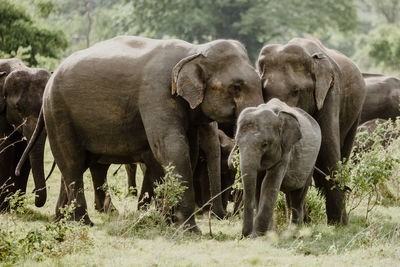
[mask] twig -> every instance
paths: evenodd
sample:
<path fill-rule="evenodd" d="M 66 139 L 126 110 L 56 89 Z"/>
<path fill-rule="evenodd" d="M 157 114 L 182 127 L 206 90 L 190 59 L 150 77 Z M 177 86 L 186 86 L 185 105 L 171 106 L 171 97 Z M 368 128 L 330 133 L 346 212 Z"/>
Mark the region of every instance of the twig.
<path fill-rule="evenodd" d="M 173 239 L 174 237 L 178 232 L 179 231 L 186 226 L 186 223 L 195 215 L 205 207 L 210 204 L 211 204 L 212 201 L 226 191 L 232 187 L 234 185 L 231 185 L 226 188 L 211 198 L 203 205 L 197 210 L 190 215 L 178 228 L 174 233 L 172 236 Z M 183 233 L 187 231 L 188 230 L 190 230 L 196 226 L 192 226 L 187 228 L 183 231 Z"/>

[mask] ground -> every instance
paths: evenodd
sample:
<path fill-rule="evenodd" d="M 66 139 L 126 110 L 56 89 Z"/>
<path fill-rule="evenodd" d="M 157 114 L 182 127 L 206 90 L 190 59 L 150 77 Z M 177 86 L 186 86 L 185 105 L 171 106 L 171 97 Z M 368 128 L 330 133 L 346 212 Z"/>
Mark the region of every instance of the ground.
<path fill-rule="evenodd" d="M 118 210 L 118 214 L 110 215 L 100 214 L 94 210 L 93 191 L 89 173 L 85 173 L 85 192 L 89 208 L 89 214 L 95 224 L 93 227 L 71 226 L 76 233 L 66 235 L 65 241 L 59 244 L 66 244 L 45 252 L 36 252 L 35 248 L 25 248 L 23 254 L 17 257 L 15 264 L 21 266 L 277 266 L 394 266 L 400 263 L 400 206 L 378 206 L 370 216 L 368 223 L 364 219 L 365 210 L 362 205 L 351 213 L 349 225 L 344 227 L 336 226 L 327 226 L 324 221 L 298 227 L 292 227 L 285 224 L 278 227 L 278 232 L 256 239 L 241 238 L 241 221 L 238 216 L 225 220 L 209 219 L 207 215 L 198 215 L 196 219 L 203 233 L 201 236 L 183 232 L 175 227 L 163 227 L 146 224 L 140 229 L 137 223 L 141 215 L 136 210 L 137 199 L 133 197 L 126 197 L 127 189 L 125 171 L 122 167 L 116 176 L 111 175 L 119 166 L 113 165 L 109 172 L 108 176 L 113 194 L 113 201 Z M 57 168 L 48 181 L 48 201 L 42 209 L 29 204 L 22 214 L 13 213 L 0 215 L 0 229 L 13 232 L 16 236 L 25 237 L 30 230 L 39 229 L 43 230 L 45 226 L 54 225 L 53 219 L 55 206 L 59 192 L 60 174 Z M 46 174 L 49 170 L 52 162 L 51 154 L 47 146 L 45 161 Z M 12 264 L 12 261 L 5 262 L 0 260 L 0 265 Z M 28 192 L 32 191 L 32 179 L 30 179 Z"/>

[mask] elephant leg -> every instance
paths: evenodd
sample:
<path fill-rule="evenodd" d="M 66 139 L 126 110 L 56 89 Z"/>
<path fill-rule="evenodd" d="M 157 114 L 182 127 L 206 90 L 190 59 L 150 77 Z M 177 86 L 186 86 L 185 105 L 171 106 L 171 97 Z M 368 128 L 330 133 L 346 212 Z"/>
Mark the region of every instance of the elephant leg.
<path fill-rule="evenodd" d="M 205 187 L 204 192 L 210 195 L 207 199 L 214 198 L 212 201 L 212 209 L 216 216 L 221 219 L 226 216 L 226 212 L 223 207 L 222 201 L 221 190 L 221 146 L 218 133 L 218 127 L 216 122 L 212 122 L 214 123 L 202 124 L 199 128 L 199 145 L 202 151 L 204 152 L 207 164 L 208 177 L 209 185 L 208 191 Z"/>
<path fill-rule="evenodd" d="M 84 171 L 88 168 L 87 163 L 87 153 L 79 144 L 81 143 L 76 138 L 74 130 L 68 123 L 58 124 L 60 120 L 48 115 L 46 119 L 46 124 L 54 125 L 57 127 L 49 127 L 48 131 L 48 135 L 52 152 L 56 163 L 60 170 L 63 177 L 58 203 L 56 209 L 56 219 L 63 217 L 59 210 L 65 205 L 65 199 L 64 192 L 66 195 L 67 201 L 67 205 L 74 203 L 75 208 L 71 218 L 72 220 L 81 221 L 86 224 L 93 225 L 87 213 L 87 204 L 84 193 L 83 176 Z"/>
<path fill-rule="evenodd" d="M 189 143 L 185 134 L 185 130 L 180 128 L 180 124 L 175 123 L 174 127 L 169 127 L 168 131 L 163 130 L 157 134 L 154 134 L 148 137 L 150 146 L 155 157 L 162 166 L 168 166 L 168 164 L 172 164 L 175 166 L 174 173 L 179 174 L 181 178 L 182 185 L 186 186 L 187 188 L 183 194 L 183 196 L 175 210 L 175 214 L 178 224 L 188 226 L 193 231 L 200 232 L 200 230 L 195 223 L 195 219 L 193 214 L 195 205 L 194 200 L 193 177 L 190 156 Z M 154 116 L 152 116 L 153 124 L 156 125 L 161 125 L 165 124 L 164 120 L 158 123 L 154 122 Z M 151 121 L 149 120 L 143 119 L 147 133 L 146 121 Z M 154 133 L 157 131 L 151 126 L 151 131 Z M 170 120 L 167 124 L 171 124 Z"/>
<path fill-rule="evenodd" d="M 90 167 L 90 172 L 91 172 L 94 189 L 95 209 L 100 212 L 108 213 L 117 210 L 111 201 L 111 197 L 108 189 L 104 188 L 104 186 L 107 182 L 107 172 L 110 165 L 100 164 L 96 163 Z"/>
<path fill-rule="evenodd" d="M 125 164 L 125 167 L 127 175 L 129 192 L 132 196 L 137 196 L 137 189 L 136 178 L 137 164 Z"/>
<path fill-rule="evenodd" d="M 6 139 L 0 142 L 0 159 L 0 211 L 5 211 L 9 209 L 9 202 L 6 198 L 15 194 L 19 189 L 20 195 L 25 194 L 30 170 L 30 164 L 27 160 L 23 165 L 19 176 L 15 176 L 15 169 L 22 154 L 27 145 L 25 141 L 21 142 L 22 137 L 18 132 L 11 135 L 12 127 L 8 125 L 4 117 L 0 115 L 0 125 L 1 129 L 0 138 L 7 137 Z"/>
<path fill-rule="evenodd" d="M 254 231 L 253 235 L 262 235 L 269 230 L 273 230 L 274 226 L 273 214 L 278 196 L 287 166 L 287 154 L 284 159 L 276 166 L 267 172 L 262 182 L 258 209 L 254 224 Z"/>
<path fill-rule="evenodd" d="M 142 185 L 138 200 L 138 210 L 146 207 L 149 205 L 154 194 L 154 179 L 155 178 L 150 175 L 150 168 L 146 166 L 146 170 L 144 172 Z"/>
<path fill-rule="evenodd" d="M 151 200 L 154 196 L 154 191 L 155 183 L 160 181 L 164 174 L 164 171 L 160 164 L 156 161 L 151 151 L 142 154 L 142 158 L 145 163 L 141 164 L 142 172 L 144 169 L 144 174 L 142 186 L 139 198 L 138 209 L 140 209 L 147 206 L 147 204 L 150 204 Z"/>
<path fill-rule="evenodd" d="M 343 146 L 341 150 L 341 157 L 344 158 L 348 159 L 350 155 L 351 151 L 353 147 L 353 142 L 355 138 L 357 132 L 357 128 L 359 124 L 359 117 L 353 124 L 346 136 L 344 140 L 344 142 Z"/>
<path fill-rule="evenodd" d="M 196 187 L 194 192 L 199 191 L 201 200 L 199 204 L 199 207 L 203 206 L 203 205 L 209 201 L 211 197 L 210 192 L 210 187 L 209 174 L 207 169 L 207 165 L 208 165 L 206 161 L 203 161 L 198 163 L 198 169 L 197 167 L 198 174 L 194 174 L 194 176 L 198 176 L 199 183 L 199 187 L 197 190 Z M 211 203 L 209 203 L 209 204 L 205 206 L 203 210 L 206 211 L 210 209 L 211 207 Z M 217 216 L 221 218 L 220 215 L 224 215 L 222 214 L 216 214 Z M 215 213 L 214 209 L 213 210 Z"/>
<path fill-rule="evenodd" d="M 259 203 L 261 191 L 263 181 L 266 174 L 265 170 L 260 172 L 258 172 L 257 176 L 256 193 L 256 205 L 257 209 L 259 207 Z"/>
<path fill-rule="evenodd" d="M 201 182 L 204 178 L 201 177 L 200 172 L 201 174 L 201 169 L 205 167 L 201 165 L 203 164 L 201 163 L 202 162 L 198 163 L 194 171 L 193 176 L 193 181 L 195 197 L 195 202 L 198 207 L 200 207 L 204 204 L 204 200 L 202 197 L 202 187 L 204 187 L 204 185 L 202 186 Z M 207 180 L 208 182 L 208 178 L 207 176 Z M 201 159 L 198 160 L 201 161 Z"/>
<path fill-rule="evenodd" d="M 56 206 L 56 213 L 55 220 L 57 221 L 63 218 L 63 214 L 62 214 L 60 209 L 68 205 L 68 198 L 66 185 L 63 175 L 61 175 L 60 190 L 59 195 Z"/>
<path fill-rule="evenodd" d="M 334 92 L 329 92 L 325 101 L 323 111 L 319 113 L 316 119 L 320 126 L 322 139 L 321 142 L 321 146 L 315 166 L 322 170 L 326 175 L 331 175 L 333 171 L 337 169 L 337 164 L 341 157 L 340 133 L 339 124 L 339 114 L 337 106 L 338 101 L 338 94 L 333 96 Z M 337 186 L 337 182 L 331 179 L 328 180 L 324 175 L 315 170 L 313 175 L 316 187 L 325 195 L 326 205 L 326 211 L 328 224 L 336 224 L 340 223 L 346 225 L 348 222 L 348 217 L 346 212 L 345 197 L 345 192 Z"/>
<path fill-rule="evenodd" d="M 304 221 L 304 217 L 305 211 L 304 209 L 305 199 L 309 186 L 311 183 L 311 176 L 308 180 L 306 185 L 302 188 L 287 193 L 288 198 L 290 201 L 289 211 L 291 211 L 291 219 L 292 223 L 299 224 L 303 223 Z"/>

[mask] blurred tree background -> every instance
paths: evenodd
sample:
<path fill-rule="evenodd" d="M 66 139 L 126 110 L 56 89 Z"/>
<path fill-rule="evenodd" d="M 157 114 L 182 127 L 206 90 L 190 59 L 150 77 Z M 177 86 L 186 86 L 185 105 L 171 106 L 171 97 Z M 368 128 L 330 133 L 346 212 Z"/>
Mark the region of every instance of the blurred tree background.
<path fill-rule="evenodd" d="M 61 60 L 77 50 L 83 49 L 99 41 L 123 34 L 144 36 L 156 38 L 177 38 L 198 44 L 219 38 L 230 38 L 239 40 L 245 44 L 252 62 L 256 60 L 260 48 L 267 43 L 284 43 L 295 37 L 315 36 L 329 47 L 337 49 L 354 60 L 363 71 L 398 74 L 400 65 L 400 0 L 217 0 L 0 0 L 0 57 L 18 56 L 28 64 L 54 69 Z"/>

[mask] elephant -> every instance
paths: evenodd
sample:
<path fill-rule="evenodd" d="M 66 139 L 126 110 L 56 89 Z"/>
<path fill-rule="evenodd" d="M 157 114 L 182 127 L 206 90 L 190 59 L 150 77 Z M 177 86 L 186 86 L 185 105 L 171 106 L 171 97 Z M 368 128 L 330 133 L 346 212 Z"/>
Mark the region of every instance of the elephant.
<path fill-rule="evenodd" d="M 378 118 L 387 120 L 388 119 L 395 120 L 397 116 L 400 116 L 400 79 L 390 76 L 379 74 L 363 73 L 364 78 L 366 86 L 366 96 L 364 104 L 362 109 L 360 123 L 361 124 L 367 121 Z"/>
<path fill-rule="evenodd" d="M 224 195 L 218 196 L 221 191 L 222 175 L 221 171 L 222 165 L 220 143 L 220 137 L 223 133 L 218 128 L 217 123 L 211 122 L 212 123 L 200 125 L 193 139 L 198 141 L 198 145 L 194 145 L 196 151 L 192 151 L 192 154 L 201 154 L 190 157 L 195 160 L 192 162 L 194 181 L 194 186 L 196 203 L 201 206 L 213 196 L 217 196 L 212 203 L 212 209 L 215 215 L 219 218 L 224 218 L 226 215 L 226 206 Z M 140 166 L 144 175 L 143 182 L 138 203 L 138 210 L 149 203 L 154 196 L 154 188 L 155 182 L 161 182 L 160 178 L 164 176 L 164 170 L 155 159 L 151 152 L 149 153 L 144 153 L 141 158 Z M 96 207 L 103 207 L 101 211 L 107 211 L 109 208 L 110 199 L 106 198 L 104 191 L 100 189 L 95 192 Z M 128 186 L 131 184 L 136 184 L 135 178 L 136 174 L 136 164 L 126 164 L 125 166 L 128 176 Z M 106 182 L 106 169 L 102 176 L 96 175 L 97 186 L 100 186 Z M 202 196 L 201 203 L 198 201 Z"/>
<path fill-rule="evenodd" d="M 189 129 L 194 129 L 200 125 L 212 121 L 233 124 L 238 115 L 245 107 L 258 105 L 263 102 L 260 78 L 251 64 L 244 46 L 240 42 L 232 40 L 218 40 L 203 44 L 195 45 L 179 40 L 160 40 L 131 36 L 121 36 L 100 42 L 87 49 L 76 52 L 63 61 L 56 70 L 47 84 L 43 98 L 43 106 L 35 133 L 40 131 L 45 123 L 52 153 L 63 176 L 61 190 L 66 190 L 67 198 L 59 199 L 56 209 L 56 216 L 60 214 L 59 208 L 76 200 L 76 205 L 73 218 L 91 225 L 84 194 L 82 173 L 93 164 L 125 164 L 139 161 L 142 153 L 151 151 L 160 166 L 166 166 L 171 163 L 175 166 L 174 172 L 182 177 L 181 181 L 187 188 L 175 211 L 176 220 L 179 225 L 183 225 L 195 232 L 200 232 L 195 222 L 192 164 Z M 23 163 L 34 141 L 30 141 L 19 164 Z"/>
<path fill-rule="evenodd" d="M 394 139 L 400 138 L 400 133 L 397 131 L 388 131 L 393 126 L 391 121 L 382 119 L 374 119 L 367 121 L 357 127 L 357 134 L 367 133 L 369 138 L 373 134 L 379 125 L 385 130 L 387 130 L 383 132 L 377 132 L 376 134 L 380 136 L 382 139 L 381 143 L 384 148 L 388 147 Z M 371 148 L 375 141 L 368 139 L 361 138 L 356 140 L 353 147 L 353 153 L 354 155 L 358 154 L 362 152 L 366 152 L 371 149 Z"/>
<path fill-rule="evenodd" d="M 9 202 L 4 200 L 9 196 L 14 195 L 19 189 L 21 194 L 25 194 L 29 173 L 32 167 L 33 176 L 35 185 L 35 206 L 40 207 L 45 204 L 47 195 L 45 181 L 43 165 L 44 148 L 46 136 L 45 130 L 40 134 L 29 156 L 29 161 L 23 165 L 21 173 L 18 178 L 14 173 L 18 161 L 27 145 L 27 140 L 29 140 L 33 134 L 42 103 L 41 99 L 47 82 L 51 75 L 49 71 L 37 68 L 30 68 L 24 65 L 22 61 L 18 59 L 0 59 L 0 138 L 7 138 L 0 141 L 0 210 L 9 210 Z"/>
<path fill-rule="evenodd" d="M 234 146 L 234 141 L 223 132 L 222 130 L 218 129 L 217 133 L 218 137 L 218 147 L 220 151 L 220 160 L 216 160 L 220 163 L 220 177 L 216 177 L 220 179 L 221 189 L 226 191 L 221 193 L 222 197 L 222 201 L 223 215 L 219 214 L 214 210 L 213 210 L 216 215 L 220 218 L 225 217 L 227 208 L 228 200 L 231 200 L 230 192 L 231 190 L 225 190 L 228 188 L 233 185 L 235 178 L 235 171 L 228 168 L 228 158 L 230 153 Z M 212 196 L 219 192 L 215 192 L 211 194 L 210 190 L 213 186 L 210 183 L 210 177 L 212 177 L 212 172 L 209 171 L 210 158 L 205 153 L 201 151 L 197 165 L 195 170 L 193 178 L 194 182 L 195 196 L 196 204 L 200 207 L 207 203 Z M 212 208 L 215 204 L 214 202 Z"/>
<path fill-rule="evenodd" d="M 321 130 L 315 119 L 300 108 L 290 107 L 279 99 L 273 98 L 265 104 L 244 109 L 240 115 L 237 124 L 236 141 L 239 149 L 240 159 L 240 166 L 243 184 L 243 198 L 244 206 L 242 235 L 247 236 L 251 235 L 256 236 L 263 234 L 274 227 L 273 214 L 278 194 L 280 190 L 286 194 L 287 202 L 292 213 L 292 222 L 298 224 L 303 222 L 305 197 L 312 178 L 315 163 L 319 152 L 321 141 Z M 253 224 L 253 214 L 256 207 L 256 182 L 260 172 L 265 172 L 261 185 L 256 218 Z"/>
<path fill-rule="evenodd" d="M 338 186 L 336 179 L 326 179 L 326 175 L 333 177 L 332 173 L 337 169 L 337 162 L 344 158 L 348 158 L 351 151 L 366 93 L 364 80 L 357 66 L 348 58 L 337 51 L 327 48 L 317 39 L 294 38 L 285 45 L 273 44 L 264 46 L 260 52 L 257 64 L 263 87 L 263 94 L 266 101 L 275 98 L 279 98 L 290 106 L 299 107 L 312 116 L 320 125 L 322 136 L 322 142 L 316 165 L 321 171 L 314 171 L 313 175 L 316 187 L 324 194 L 326 201 L 327 224 L 341 224 L 346 225 L 348 221 L 345 202 L 345 190 Z"/>

